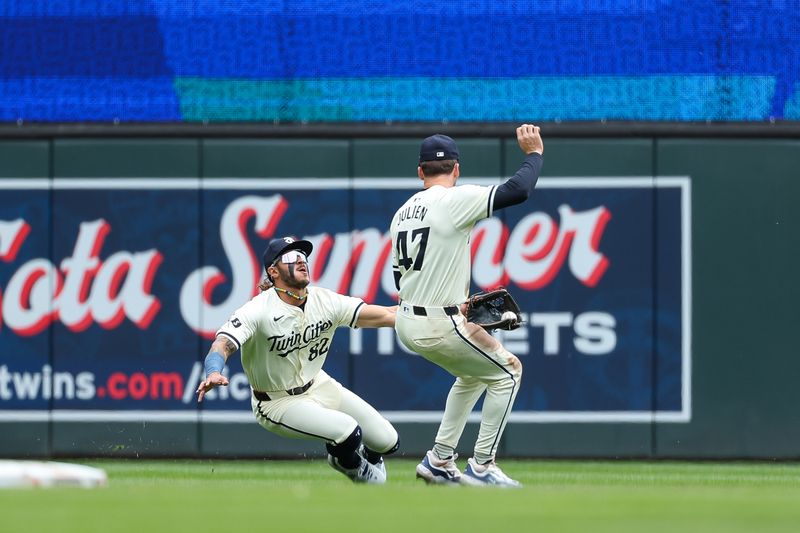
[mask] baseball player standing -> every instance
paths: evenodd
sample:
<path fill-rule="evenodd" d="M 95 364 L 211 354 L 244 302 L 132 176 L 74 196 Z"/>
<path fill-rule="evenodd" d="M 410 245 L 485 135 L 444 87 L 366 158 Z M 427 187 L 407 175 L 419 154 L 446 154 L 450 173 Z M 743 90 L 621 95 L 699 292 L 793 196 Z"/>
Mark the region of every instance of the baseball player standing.
<path fill-rule="evenodd" d="M 287 238 L 271 240 L 263 256 L 267 277 L 272 286 L 261 285 L 262 292 L 238 309 L 219 330 L 205 361 L 206 379 L 197 387 L 198 401 L 213 387 L 228 385 L 228 379 L 221 373 L 228 357 L 241 348 L 242 364 L 253 391 L 251 401 L 253 412 L 260 425 L 273 433 L 292 438 L 318 439 L 326 443 L 329 464 L 355 482 L 386 483 L 386 473 L 382 455 L 393 453 L 399 446 L 398 435 L 394 427 L 370 405 L 322 371 L 336 327 L 393 327 L 395 320 L 395 308 L 366 304 L 358 298 L 340 295 L 324 288 L 310 286 L 308 258 L 313 248 L 312 242 Z"/>
<path fill-rule="evenodd" d="M 505 475 L 495 462 L 495 454 L 519 387 L 522 371 L 520 360 L 482 328 L 464 318 L 462 305 L 468 298 L 471 276 L 469 237 L 476 222 L 492 215 L 494 211 L 524 202 L 536 184 L 542 165 L 543 144 L 538 127 L 524 123 L 516 131 L 519 146 L 526 155 L 524 163 L 515 175 L 499 186 L 456 185 L 460 172 L 458 147 L 451 137 L 439 134 L 426 138 L 421 144 L 418 175 L 423 182 L 423 190 L 413 195 L 393 216 L 391 230 L 394 274 L 400 298 L 395 327 L 399 338 L 408 347 L 457 377 L 449 393 L 441 423 L 432 448 L 416 468 L 417 476 L 431 483 L 460 483 L 478 485 L 521 486 L 518 482 Z M 474 451 L 462 475 L 455 462 L 455 451 L 471 410 L 485 391 L 480 428 Z"/>

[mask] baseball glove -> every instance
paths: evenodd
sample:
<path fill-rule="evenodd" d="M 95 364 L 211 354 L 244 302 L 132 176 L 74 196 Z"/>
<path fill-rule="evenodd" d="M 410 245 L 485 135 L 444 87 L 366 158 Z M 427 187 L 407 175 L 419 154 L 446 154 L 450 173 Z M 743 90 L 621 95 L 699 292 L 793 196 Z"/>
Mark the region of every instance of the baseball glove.
<path fill-rule="evenodd" d="M 489 331 L 497 329 L 510 330 L 517 329 L 522 322 L 519 305 L 505 288 L 499 288 L 493 290 L 476 293 L 469 297 L 467 308 L 467 319 Z"/>

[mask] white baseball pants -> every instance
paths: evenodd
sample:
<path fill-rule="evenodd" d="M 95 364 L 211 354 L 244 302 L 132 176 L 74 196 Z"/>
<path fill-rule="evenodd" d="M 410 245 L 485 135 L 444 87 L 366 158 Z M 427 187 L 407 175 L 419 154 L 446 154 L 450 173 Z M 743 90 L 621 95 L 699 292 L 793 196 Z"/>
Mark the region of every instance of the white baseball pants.
<path fill-rule="evenodd" d="M 270 432 L 290 438 L 315 439 L 337 444 L 342 442 L 360 425 L 362 429 L 363 443 L 372 450 L 381 453 L 388 451 L 397 443 L 398 435 L 391 423 L 369 404 L 321 370 L 314 379 L 312 386 L 305 393 L 294 396 L 288 395 L 267 401 L 260 401 L 251 396 L 251 403 L 254 414 L 259 424 Z"/>
<path fill-rule="evenodd" d="M 482 394 L 486 392 L 482 412 L 479 433 L 475 446 L 475 455 L 493 460 L 519 388 L 522 371 L 517 359 L 496 340 L 475 324 L 468 323 L 462 314 L 448 316 L 442 308 L 425 307 L 425 316 L 416 315 L 412 306 L 401 302 L 397 312 L 396 331 L 404 345 L 457 377 L 448 395 L 443 417 L 435 442 L 456 449 L 470 413 Z"/>

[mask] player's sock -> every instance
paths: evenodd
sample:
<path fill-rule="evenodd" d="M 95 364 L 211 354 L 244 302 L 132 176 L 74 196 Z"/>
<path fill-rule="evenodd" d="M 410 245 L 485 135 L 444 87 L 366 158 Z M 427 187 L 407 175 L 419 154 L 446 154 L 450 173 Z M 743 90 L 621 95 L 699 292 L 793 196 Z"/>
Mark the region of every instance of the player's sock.
<path fill-rule="evenodd" d="M 367 461 L 372 464 L 376 464 L 381 460 L 382 454 L 371 449 L 365 446 L 364 448 L 365 454 Z"/>
<path fill-rule="evenodd" d="M 377 464 L 381 461 L 382 457 L 393 454 L 399 449 L 400 445 L 399 436 L 397 440 L 393 446 L 387 450 L 383 452 L 378 452 L 364 445 L 364 450 L 365 456 L 368 462 L 372 464 Z"/>
<path fill-rule="evenodd" d="M 435 443 L 432 450 L 434 454 L 438 459 L 443 460 L 447 460 L 452 458 L 456 450 L 453 447 L 438 443 Z"/>
<path fill-rule="evenodd" d="M 329 454 L 336 458 L 339 465 L 346 469 L 356 469 L 361 463 L 361 459 L 357 452 L 362 440 L 362 431 L 359 425 L 355 429 L 341 444 L 325 444 Z"/>

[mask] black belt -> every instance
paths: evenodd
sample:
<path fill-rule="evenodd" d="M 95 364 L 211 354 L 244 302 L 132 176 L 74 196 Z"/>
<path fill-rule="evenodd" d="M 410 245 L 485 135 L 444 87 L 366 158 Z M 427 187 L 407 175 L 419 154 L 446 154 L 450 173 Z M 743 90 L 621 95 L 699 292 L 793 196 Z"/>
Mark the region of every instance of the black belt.
<path fill-rule="evenodd" d="M 270 393 L 274 396 L 270 397 L 267 392 L 258 391 L 253 388 L 253 395 L 257 400 L 262 401 L 270 401 L 278 397 L 283 397 L 285 393 L 285 395 L 290 395 L 292 396 L 301 394 L 305 392 L 310 388 L 313 383 L 313 379 L 307 383 L 305 385 L 284 391 Z"/>
<path fill-rule="evenodd" d="M 449 316 L 457 315 L 459 312 L 458 306 L 444 306 L 442 308 L 445 314 Z M 413 313 L 418 316 L 427 316 L 427 313 L 425 307 L 417 306 L 412 306 Z"/>

